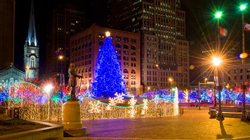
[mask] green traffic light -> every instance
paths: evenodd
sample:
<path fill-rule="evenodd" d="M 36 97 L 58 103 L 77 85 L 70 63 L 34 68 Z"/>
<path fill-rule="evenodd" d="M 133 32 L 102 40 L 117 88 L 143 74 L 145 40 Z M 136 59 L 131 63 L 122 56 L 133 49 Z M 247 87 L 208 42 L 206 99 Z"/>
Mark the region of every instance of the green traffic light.
<path fill-rule="evenodd" d="M 215 17 L 217 18 L 221 18 L 222 14 L 222 12 L 220 11 L 218 12 L 216 12 Z"/>
<path fill-rule="evenodd" d="M 243 4 L 241 5 L 240 6 L 240 10 L 242 11 L 246 9 L 246 5 L 248 4 Z"/>

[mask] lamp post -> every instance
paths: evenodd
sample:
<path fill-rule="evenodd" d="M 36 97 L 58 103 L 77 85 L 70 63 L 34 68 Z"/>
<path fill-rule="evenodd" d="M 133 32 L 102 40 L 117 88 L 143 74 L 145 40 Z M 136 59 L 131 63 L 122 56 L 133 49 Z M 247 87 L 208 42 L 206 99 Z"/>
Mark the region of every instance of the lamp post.
<path fill-rule="evenodd" d="M 155 65 L 157 69 L 157 75 L 158 75 L 157 77 L 158 81 L 157 79 L 158 83 L 157 81 L 158 85 L 158 89 L 160 93 L 160 82 L 159 78 L 160 80 L 159 71 L 159 65 L 157 64 Z"/>
<path fill-rule="evenodd" d="M 27 75 L 26 79 L 28 82 L 29 78 L 29 68 L 31 67 L 27 66 L 26 69 L 27 67 Z"/>
<path fill-rule="evenodd" d="M 204 83 L 206 83 L 207 79 L 206 77 L 204 80 Z"/>
<path fill-rule="evenodd" d="M 60 88 L 61 96 L 61 100 L 63 97 L 62 89 L 63 81 L 63 62 L 64 56 L 63 55 L 59 55 L 58 58 L 60 61 L 61 59 L 61 67 L 60 80 Z"/>
<path fill-rule="evenodd" d="M 217 74 L 216 75 L 218 76 L 218 80 L 217 89 L 219 93 L 219 111 L 217 115 L 217 120 L 224 120 L 224 119 L 221 108 L 221 91 L 222 89 L 219 78 L 220 78 L 219 73 L 218 67 L 222 61 L 221 58 L 218 57 L 214 57 L 213 59 L 213 63 L 216 67 L 216 69 L 215 69 Z M 222 13 L 223 12 L 220 11 L 216 12 L 215 17 L 217 18 L 218 32 L 218 43 L 216 51 L 217 49 L 217 55 L 221 54 L 220 53 L 220 19 L 222 15 Z"/>
<path fill-rule="evenodd" d="M 224 120 L 224 119 L 221 108 L 221 92 L 222 88 L 220 82 L 219 78 L 220 79 L 218 67 L 218 65 L 219 67 L 222 62 L 222 59 L 218 57 L 213 57 L 212 64 L 213 62 L 213 64 L 216 68 L 216 75 L 218 76 L 218 80 L 216 84 L 217 86 L 216 85 L 217 89 L 217 90 L 219 93 L 219 110 L 217 116 L 217 120 Z"/>
<path fill-rule="evenodd" d="M 201 99 L 200 86 L 201 83 L 199 81 L 198 86 L 198 91 L 199 97 L 196 99 L 198 99 L 199 107 L 199 111 L 200 109 L 200 105 Z"/>
<path fill-rule="evenodd" d="M 245 106 L 245 92 L 246 88 L 245 81 L 245 58 L 247 57 L 243 58 L 242 58 L 243 74 L 243 86 L 242 84 L 243 92 L 243 105 L 242 103 L 243 108 L 242 112 L 241 121 L 245 121 L 247 120 L 247 116 Z M 243 53 L 242 54 L 246 53 L 245 52 L 245 39 L 244 24 L 244 10 L 246 9 L 247 5 L 248 4 L 242 4 L 241 6 L 240 4 L 240 9 L 242 12 L 242 51 Z"/>
<path fill-rule="evenodd" d="M 204 81 L 204 83 L 208 83 L 207 82 L 207 78 L 205 78 Z M 205 85 L 205 91 L 206 89 L 206 84 Z"/>
<path fill-rule="evenodd" d="M 51 97 L 53 93 L 49 92 L 52 90 L 53 86 L 50 84 L 49 84 L 45 86 L 44 89 L 46 92 L 49 98 L 48 112 L 49 121 L 51 121 L 51 116 L 50 112 L 51 108 Z"/>

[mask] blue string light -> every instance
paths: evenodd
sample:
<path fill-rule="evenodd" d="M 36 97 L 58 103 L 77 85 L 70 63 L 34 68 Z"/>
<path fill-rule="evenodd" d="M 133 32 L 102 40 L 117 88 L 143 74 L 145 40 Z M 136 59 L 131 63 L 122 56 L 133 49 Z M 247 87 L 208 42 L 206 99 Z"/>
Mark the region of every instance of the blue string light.
<path fill-rule="evenodd" d="M 94 96 L 97 97 L 114 97 L 115 92 L 121 93 L 125 93 L 124 81 L 122 77 L 121 69 L 120 64 L 118 60 L 113 46 L 111 43 L 111 38 L 106 36 L 106 40 L 104 42 L 103 47 L 100 48 L 100 51 L 98 56 L 98 60 L 96 66 L 95 74 L 94 76 L 94 80 L 92 84 L 92 91 Z"/>

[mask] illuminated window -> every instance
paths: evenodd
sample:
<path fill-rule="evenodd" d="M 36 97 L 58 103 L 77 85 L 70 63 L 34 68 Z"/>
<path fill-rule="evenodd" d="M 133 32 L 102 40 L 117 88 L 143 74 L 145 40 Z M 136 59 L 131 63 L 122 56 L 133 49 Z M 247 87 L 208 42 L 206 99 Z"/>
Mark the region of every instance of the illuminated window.
<path fill-rule="evenodd" d="M 76 21 L 76 23 L 79 23 L 79 21 Z"/>
<path fill-rule="evenodd" d="M 35 58 L 33 57 L 30 58 L 30 64 L 32 65 L 30 65 L 32 68 L 35 67 Z"/>
<path fill-rule="evenodd" d="M 135 18 L 132 18 L 132 22 L 136 21 L 135 20 Z"/>

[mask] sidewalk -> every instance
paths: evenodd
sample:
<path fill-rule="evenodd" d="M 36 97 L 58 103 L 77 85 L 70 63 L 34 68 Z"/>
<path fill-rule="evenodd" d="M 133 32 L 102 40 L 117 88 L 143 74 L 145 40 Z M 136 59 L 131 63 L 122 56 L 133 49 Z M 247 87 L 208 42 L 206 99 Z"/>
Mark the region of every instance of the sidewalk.
<path fill-rule="evenodd" d="M 223 121 L 219 121 L 215 119 L 209 119 L 208 108 L 206 107 L 201 107 L 201 111 L 197 109 L 199 108 L 189 107 L 190 108 L 184 107 L 184 115 L 175 117 L 151 118 L 145 118 L 123 119 L 110 119 L 88 120 L 83 120 L 83 125 L 88 128 L 88 134 L 86 137 L 72 138 L 68 138 L 64 137 L 64 140 L 75 140 L 98 139 L 136 139 L 192 139 L 199 140 L 230 139 L 250 140 L 250 122 L 243 122 L 238 118 L 227 118 Z"/>

